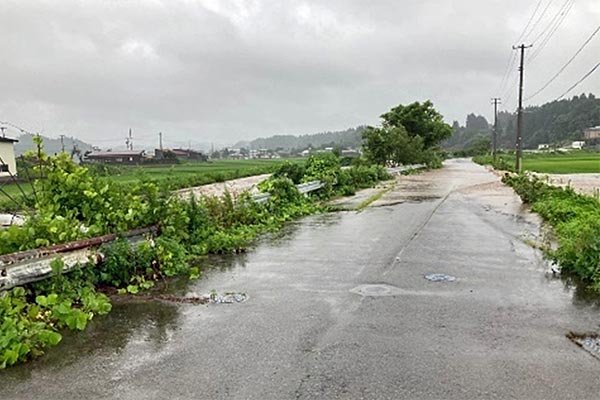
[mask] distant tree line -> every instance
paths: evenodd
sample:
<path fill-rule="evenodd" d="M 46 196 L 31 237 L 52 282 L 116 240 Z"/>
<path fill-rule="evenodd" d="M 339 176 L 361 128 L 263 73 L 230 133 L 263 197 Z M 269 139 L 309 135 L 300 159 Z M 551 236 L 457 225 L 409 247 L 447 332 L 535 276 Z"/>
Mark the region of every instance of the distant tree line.
<path fill-rule="evenodd" d="M 576 140 L 583 139 L 583 131 L 587 128 L 600 125 L 600 100 L 592 94 L 587 95 L 583 94 L 569 99 L 565 99 L 544 104 L 540 106 L 532 106 L 525 108 L 523 124 L 523 144 L 525 148 L 536 148 L 540 144 L 561 144 Z M 491 139 L 492 125 L 484 117 L 473 114 L 468 114 L 465 126 L 462 126 L 455 120 L 452 127 L 453 135 L 443 143 L 444 147 L 452 149 L 466 149 L 482 143 L 483 138 Z M 516 112 L 500 111 L 498 117 L 498 147 L 503 148 L 513 148 L 515 140 L 517 121 Z"/>
<path fill-rule="evenodd" d="M 244 148 L 256 150 L 263 149 L 292 151 L 302 150 L 308 148 L 336 147 L 347 148 L 355 148 L 360 147 L 362 138 L 362 133 L 366 127 L 364 126 L 360 126 L 342 131 L 326 132 L 296 136 L 290 135 L 276 135 L 265 138 L 260 138 L 247 142 L 238 142 L 232 148 Z"/>

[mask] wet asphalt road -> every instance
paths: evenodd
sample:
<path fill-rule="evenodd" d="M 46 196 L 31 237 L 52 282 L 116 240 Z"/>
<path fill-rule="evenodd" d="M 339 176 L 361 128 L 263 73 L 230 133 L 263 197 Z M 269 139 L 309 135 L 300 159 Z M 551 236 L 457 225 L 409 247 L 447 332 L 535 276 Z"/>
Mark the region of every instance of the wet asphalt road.
<path fill-rule="evenodd" d="M 110 316 L 96 320 L 87 332 L 65 338 L 62 345 L 37 361 L 0 373 L 0 399 L 444 399 L 600 399 L 600 362 L 565 338 L 567 331 L 598 331 L 600 311 L 596 303 L 586 301 L 560 281 L 547 276 L 542 256 L 528 245 L 539 233 L 538 219 L 524 211 L 516 197 L 490 173 L 466 160 L 451 161 L 444 169 L 402 179 L 395 188 L 362 212 L 349 211 L 310 217 L 290 225 L 279 235 L 264 239 L 248 254 L 214 261 L 220 266 L 183 290 L 200 293 L 229 290 L 246 292 L 250 299 L 242 304 L 201 306 L 154 303 L 117 304 Z M 351 290 L 365 284 L 388 284 L 391 296 L 363 296 Z M 427 273 L 444 273 L 457 277 L 456 282 L 432 283 L 423 278 Z"/>

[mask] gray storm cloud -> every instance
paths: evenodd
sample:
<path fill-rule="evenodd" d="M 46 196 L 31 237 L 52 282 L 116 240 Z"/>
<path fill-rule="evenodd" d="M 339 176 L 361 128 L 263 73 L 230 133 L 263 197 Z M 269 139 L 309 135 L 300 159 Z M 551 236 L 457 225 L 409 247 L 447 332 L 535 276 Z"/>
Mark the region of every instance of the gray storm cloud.
<path fill-rule="evenodd" d="M 64 132 L 101 145 L 119 144 L 130 126 L 142 144 L 152 144 L 160 130 L 171 143 L 204 142 L 230 143 L 237 140 L 282 133 L 311 133 L 377 122 L 380 113 L 399 103 L 431 99 L 448 120 L 463 120 L 468 112 L 490 115 L 489 97 L 495 96 L 507 65 L 511 46 L 524 27 L 537 1 L 432 1 L 235 1 L 215 0 L 183 1 L 2 1 L 0 5 L 0 118 L 54 136 Z M 595 0 L 578 0 L 542 53 L 527 67 L 527 89 L 535 90 L 550 78 L 599 24 L 600 4 Z M 600 40 L 595 40 L 556 82 L 535 100 L 535 104 L 551 100 L 599 61 Z M 599 91 L 600 73 L 587 80 L 576 92 Z M 564 2 L 556 0 L 536 29 L 542 30 Z"/>

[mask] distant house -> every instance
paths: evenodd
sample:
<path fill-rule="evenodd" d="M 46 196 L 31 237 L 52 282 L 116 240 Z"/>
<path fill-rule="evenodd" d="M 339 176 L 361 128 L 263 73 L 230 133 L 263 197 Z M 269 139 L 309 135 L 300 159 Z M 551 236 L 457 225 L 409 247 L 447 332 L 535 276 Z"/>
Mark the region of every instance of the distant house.
<path fill-rule="evenodd" d="M 594 127 L 588 128 L 584 130 L 584 138 L 587 140 L 596 142 L 600 141 L 600 126 L 598 126 Z"/>
<path fill-rule="evenodd" d="M 188 149 L 165 149 L 163 150 L 159 149 L 155 149 L 155 159 L 160 160 L 164 159 L 168 159 L 174 156 L 175 158 L 188 160 L 207 161 L 208 157 L 204 154 L 200 152 Z"/>
<path fill-rule="evenodd" d="M 356 157 L 360 157 L 361 154 L 359 150 L 353 149 L 344 149 L 342 150 L 341 151 L 341 156 L 346 157 L 350 157 L 354 158 Z"/>
<path fill-rule="evenodd" d="M 571 145 L 572 150 L 573 149 L 577 149 L 582 150 L 585 145 L 585 141 L 573 141 Z"/>
<path fill-rule="evenodd" d="M 12 175 L 17 175 L 14 147 L 14 143 L 18 142 L 18 140 L 4 137 L 0 137 L 0 178 L 10 177 L 12 173 Z"/>
<path fill-rule="evenodd" d="M 117 164 L 138 164 L 144 162 L 147 157 L 146 156 L 145 151 L 142 150 L 138 151 L 113 151 L 97 152 L 97 151 L 86 154 L 85 160 L 92 163 Z"/>
<path fill-rule="evenodd" d="M 549 144 L 538 144 L 538 150 L 548 150 L 549 148 Z"/>

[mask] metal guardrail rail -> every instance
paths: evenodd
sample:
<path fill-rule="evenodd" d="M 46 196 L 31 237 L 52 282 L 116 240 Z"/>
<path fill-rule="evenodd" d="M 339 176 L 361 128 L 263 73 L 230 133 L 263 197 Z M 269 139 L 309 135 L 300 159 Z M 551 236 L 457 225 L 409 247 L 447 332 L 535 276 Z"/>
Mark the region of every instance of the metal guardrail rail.
<path fill-rule="evenodd" d="M 90 261 L 96 264 L 103 260 L 103 255 L 94 249 L 105 243 L 109 243 L 119 238 L 124 238 L 133 243 L 140 241 L 147 235 L 155 234 L 158 228 L 153 226 L 146 228 L 138 229 L 119 234 L 111 234 L 43 248 L 24 251 L 0 256 L 0 292 L 22 285 L 42 280 L 52 276 L 52 270 L 51 263 L 55 260 L 61 258 L 64 264 L 63 272 L 76 268 L 79 265 Z M 298 190 L 304 194 L 320 189 L 325 185 L 317 181 L 297 185 Z M 261 193 L 253 196 L 255 202 L 264 203 L 272 196 L 268 193 Z"/>
<path fill-rule="evenodd" d="M 413 170 L 423 169 L 426 168 L 426 164 L 408 164 L 410 165 L 406 165 L 395 167 L 387 168 L 387 171 L 391 174 L 406 172 L 406 171 Z"/>
<path fill-rule="evenodd" d="M 157 233 L 157 227 L 153 226 L 134 230 L 119 234 L 111 234 L 43 248 L 19 252 L 0 256 L 0 292 L 17 286 L 42 280 L 52 275 L 51 263 L 58 258 L 62 259 L 64 266 L 63 271 L 68 271 L 83 263 L 90 262 L 99 263 L 103 257 L 97 250 L 93 250 L 101 245 L 115 240 L 119 238 L 125 238 L 133 243 L 140 241 L 147 235 L 151 235 Z M 301 194 L 306 194 L 323 188 L 324 183 L 319 181 L 314 181 L 296 185 Z M 392 174 L 426 167 L 421 164 L 415 164 L 386 169 Z M 253 196 L 254 201 L 261 203 L 268 201 L 271 196 L 269 193 L 261 193 Z"/>

